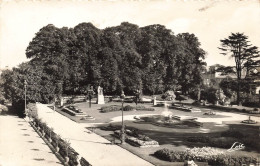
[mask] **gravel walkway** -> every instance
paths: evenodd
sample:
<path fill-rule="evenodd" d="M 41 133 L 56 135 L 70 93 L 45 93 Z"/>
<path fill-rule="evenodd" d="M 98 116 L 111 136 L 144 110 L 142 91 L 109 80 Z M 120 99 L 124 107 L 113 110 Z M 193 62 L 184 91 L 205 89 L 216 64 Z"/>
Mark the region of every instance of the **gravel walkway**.
<path fill-rule="evenodd" d="M 10 116 L 0 116 L 0 166 L 58 166 L 62 165 L 56 157 L 49 148 L 28 123 L 23 119 L 19 118 L 15 116 Z"/>

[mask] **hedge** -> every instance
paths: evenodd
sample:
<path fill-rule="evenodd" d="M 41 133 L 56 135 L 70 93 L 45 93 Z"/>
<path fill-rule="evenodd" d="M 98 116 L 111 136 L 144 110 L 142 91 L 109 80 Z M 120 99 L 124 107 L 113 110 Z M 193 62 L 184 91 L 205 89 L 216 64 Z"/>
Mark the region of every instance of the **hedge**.
<path fill-rule="evenodd" d="M 209 165 L 216 166 L 233 166 L 245 164 L 248 165 L 251 163 L 256 164 L 257 162 L 257 158 L 244 156 L 233 156 L 227 155 L 222 152 L 210 147 L 204 147 L 202 148 L 198 148 L 188 149 L 184 151 L 173 151 L 165 148 L 157 151 L 154 153 L 155 157 L 156 157 L 162 160 L 173 162 L 183 162 L 187 160 L 192 160 L 202 162 L 208 162 Z"/>
<path fill-rule="evenodd" d="M 125 105 L 127 106 L 124 106 L 123 110 L 126 111 L 132 111 L 136 109 L 138 111 L 153 111 L 156 109 L 152 108 L 147 108 L 143 106 L 138 106 L 134 107 L 129 105 Z M 107 106 L 101 107 L 101 111 L 99 112 L 104 113 L 118 111 L 119 111 L 123 108 L 121 106 L 117 105 L 110 105 L 112 106 Z"/>

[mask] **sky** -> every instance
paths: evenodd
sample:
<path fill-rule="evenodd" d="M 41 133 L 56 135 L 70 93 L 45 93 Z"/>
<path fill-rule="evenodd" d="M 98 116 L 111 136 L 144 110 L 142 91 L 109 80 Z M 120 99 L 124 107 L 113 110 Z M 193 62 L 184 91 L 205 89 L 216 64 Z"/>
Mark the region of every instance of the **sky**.
<path fill-rule="evenodd" d="M 0 68 L 8 67 L 14 67 L 25 61 L 28 61 L 25 54 L 25 50 L 37 32 L 43 27 L 49 24 L 52 24 L 59 28 L 64 27 L 73 27 L 83 22 L 90 22 L 98 28 L 103 29 L 107 27 L 116 26 L 121 24 L 121 22 L 129 22 L 137 25 L 141 27 L 154 24 L 161 24 L 172 30 L 175 34 L 187 32 L 195 34 L 199 39 L 201 46 L 207 53 L 205 61 L 210 65 L 218 64 L 227 65 L 235 65 L 234 60 L 221 54 L 219 48 L 221 39 L 227 38 L 232 33 L 241 32 L 248 36 L 253 45 L 260 47 L 260 0 L 184 0 L 162 1 L 158 0 L 134 1 L 127 0 L 121 1 L 98 1 L 76 0 L 44 0 L 0 0 Z"/>

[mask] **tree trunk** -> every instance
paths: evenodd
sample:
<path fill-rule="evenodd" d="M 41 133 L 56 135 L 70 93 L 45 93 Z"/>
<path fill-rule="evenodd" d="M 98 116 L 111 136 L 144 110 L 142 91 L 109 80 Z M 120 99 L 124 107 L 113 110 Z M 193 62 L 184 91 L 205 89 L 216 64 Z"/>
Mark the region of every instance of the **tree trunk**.
<path fill-rule="evenodd" d="M 240 106 L 242 105 L 240 95 L 241 87 L 240 83 L 240 79 L 238 79 L 238 83 L 237 92 L 237 105 Z"/>

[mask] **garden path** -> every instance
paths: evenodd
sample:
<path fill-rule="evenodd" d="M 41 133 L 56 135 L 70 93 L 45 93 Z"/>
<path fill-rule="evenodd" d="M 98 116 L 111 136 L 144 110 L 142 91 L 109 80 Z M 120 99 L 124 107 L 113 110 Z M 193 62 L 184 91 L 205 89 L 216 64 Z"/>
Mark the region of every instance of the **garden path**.
<path fill-rule="evenodd" d="M 28 123 L 23 119 L 13 116 L 6 115 L 4 116 L 0 116 L 0 166 L 47 166 L 45 165 L 55 166 L 62 165 L 56 157 L 49 148 Z"/>
<path fill-rule="evenodd" d="M 47 123 L 49 127 L 53 127 L 55 132 L 60 135 L 64 139 L 69 140 L 73 149 L 74 149 L 83 157 L 94 166 L 134 166 L 132 165 L 139 166 L 148 166 L 152 165 L 152 164 L 144 160 L 124 149 L 116 145 L 111 145 L 109 141 L 98 135 L 89 131 L 90 130 L 86 129 L 87 125 L 85 124 L 79 124 L 52 110 L 45 105 L 38 103 L 37 105 L 39 118 L 42 118 L 43 122 Z"/>

